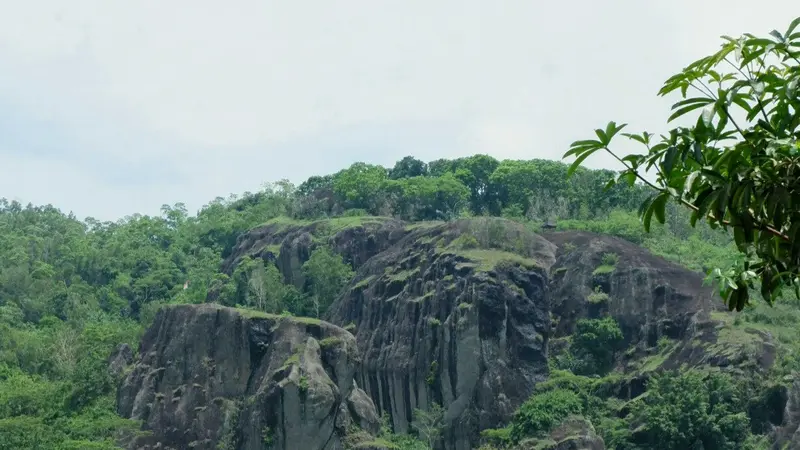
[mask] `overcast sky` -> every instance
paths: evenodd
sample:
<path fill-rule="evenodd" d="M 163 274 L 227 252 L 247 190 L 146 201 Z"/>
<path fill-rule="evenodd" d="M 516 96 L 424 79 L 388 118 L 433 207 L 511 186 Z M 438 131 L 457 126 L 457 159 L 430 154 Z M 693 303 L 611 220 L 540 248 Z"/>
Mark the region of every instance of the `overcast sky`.
<path fill-rule="evenodd" d="M 424 160 L 487 153 L 499 158 L 560 158 L 571 141 L 592 136 L 592 129 L 616 119 L 638 129 L 663 130 L 671 101 L 655 96 L 663 80 L 689 62 L 719 48 L 721 34 L 765 33 L 776 27 L 783 30 L 800 11 L 796 0 L 754 2 L 741 0 L 593 1 L 536 2 L 531 0 L 342 0 L 338 1 L 198 0 L 0 0 L 0 197 L 56 206 L 79 215 L 111 220 L 136 212 L 156 214 L 163 203 L 185 202 L 192 212 L 217 196 L 258 190 L 264 182 L 286 178 L 298 184 L 310 175 L 334 172 L 358 160 L 387 165 L 408 154 Z M 600 154 L 587 162 L 594 167 L 618 168 Z"/>

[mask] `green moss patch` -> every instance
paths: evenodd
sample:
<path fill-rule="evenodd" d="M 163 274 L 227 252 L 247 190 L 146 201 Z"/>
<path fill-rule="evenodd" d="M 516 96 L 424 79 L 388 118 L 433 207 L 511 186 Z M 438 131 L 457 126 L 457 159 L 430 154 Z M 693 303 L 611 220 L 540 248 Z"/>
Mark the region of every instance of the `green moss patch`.
<path fill-rule="evenodd" d="M 401 448 L 399 446 L 387 440 L 381 438 L 377 438 L 372 440 L 355 444 L 355 449 L 364 448 L 384 448 L 392 450 Z"/>
<path fill-rule="evenodd" d="M 278 321 L 285 320 L 300 324 L 309 325 L 319 325 L 323 322 L 319 319 L 308 317 L 290 316 L 273 314 L 251 309 L 243 308 L 233 308 L 244 317 L 250 319 L 266 319 Z"/>
<path fill-rule="evenodd" d="M 279 216 L 269 220 L 260 226 L 271 226 L 277 232 L 285 231 L 287 229 L 291 227 L 300 227 L 308 225 L 312 222 L 308 220 L 300 220 L 287 217 L 283 216 Z"/>
<path fill-rule="evenodd" d="M 422 303 L 434 297 L 435 292 L 434 291 L 430 291 L 419 297 L 416 297 L 410 300 L 409 301 L 409 302 L 414 303 Z"/>
<path fill-rule="evenodd" d="M 363 288 L 367 286 L 371 281 L 375 279 L 375 275 L 370 275 L 361 280 L 353 286 L 357 289 L 359 288 Z"/>
<path fill-rule="evenodd" d="M 277 372 L 283 371 L 288 369 L 292 366 L 299 365 L 301 360 L 301 356 L 305 350 L 305 345 L 302 345 L 295 349 L 294 353 L 285 360 L 281 367 L 277 369 Z"/>
<path fill-rule="evenodd" d="M 609 265 L 600 265 L 602 266 L 599 266 L 593 271 L 592 275 L 600 275 L 609 274 L 615 271 L 615 266 Z"/>
<path fill-rule="evenodd" d="M 275 232 L 282 232 L 292 228 L 299 228 L 309 226 L 313 228 L 312 234 L 318 238 L 331 236 L 347 229 L 363 226 L 369 224 L 381 224 L 390 219 L 386 217 L 376 216 L 345 216 L 313 221 L 309 220 L 300 220 L 282 216 L 271 219 L 258 227 L 271 226 Z"/>
<path fill-rule="evenodd" d="M 430 229 L 444 224 L 446 222 L 440 221 L 422 221 L 418 222 L 415 222 L 407 225 L 403 228 L 407 231 L 413 231 L 423 229 Z"/>
<path fill-rule="evenodd" d="M 379 216 L 344 216 L 313 222 L 314 230 L 313 234 L 321 236 L 331 236 L 348 229 L 360 227 L 371 224 L 379 225 L 384 223 L 391 218 Z"/>
<path fill-rule="evenodd" d="M 605 292 L 599 291 L 595 291 L 587 297 L 588 302 L 592 304 L 603 304 L 609 302 L 609 296 Z"/>
<path fill-rule="evenodd" d="M 528 269 L 533 269 L 539 267 L 535 260 L 517 254 L 499 250 L 475 249 L 461 251 L 456 254 L 463 256 L 475 262 L 477 271 L 487 271 L 494 270 L 500 263 L 508 263 L 517 264 Z"/>
<path fill-rule="evenodd" d="M 324 349 L 333 347 L 341 345 L 344 342 L 342 338 L 336 337 L 329 337 L 322 339 L 319 343 L 320 347 Z"/>
<path fill-rule="evenodd" d="M 404 270 L 397 272 L 393 272 L 393 268 L 386 268 L 385 272 L 391 281 L 405 281 L 415 275 L 419 273 L 419 268 Z"/>

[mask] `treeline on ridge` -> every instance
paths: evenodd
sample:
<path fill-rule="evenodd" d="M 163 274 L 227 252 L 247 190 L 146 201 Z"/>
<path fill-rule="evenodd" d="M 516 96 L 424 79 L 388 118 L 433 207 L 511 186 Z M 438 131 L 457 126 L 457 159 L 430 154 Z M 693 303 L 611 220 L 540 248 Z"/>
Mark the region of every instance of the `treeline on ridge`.
<path fill-rule="evenodd" d="M 568 165 L 559 162 L 539 159 L 527 160 L 498 160 L 486 154 L 454 159 L 440 159 L 427 163 L 410 156 L 404 157 L 391 168 L 359 162 L 334 174 L 323 176 L 313 176 L 294 189 L 289 183 L 283 182 L 278 185 L 281 190 L 295 199 L 291 213 L 297 217 L 312 218 L 340 215 L 351 209 L 360 210 L 372 215 L 393 216 L 412 221 L 446 219 L 465 212 L 474 215 L 521 217 L 544 221 L 562 218 L 587 219 L 614 208 L 636 209 L 645 195 L 641 187 L 616 186 L 608 190 L 603 189 L 607 180 L 614 175 L 613 171 L 580 169 L 577 174 L 568 179 L 567 174 Z"/>

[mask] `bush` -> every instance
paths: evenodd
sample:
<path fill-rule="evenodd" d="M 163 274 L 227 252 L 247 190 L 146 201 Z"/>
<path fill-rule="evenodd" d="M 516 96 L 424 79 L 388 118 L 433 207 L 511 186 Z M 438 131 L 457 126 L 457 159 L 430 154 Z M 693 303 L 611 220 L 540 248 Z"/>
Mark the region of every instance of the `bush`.
<path fill-rule="evenodd" d="M 358 208 L 352 208 L 354 209 L 349 209 L 345 210 L 342 214 L 343 217 L 362 217 L 369 216 L 369 212 L 367 210 Z"/>
<path fill-rule="evenodd" d="M 616 353 L 621 350 L 624 343 L 624 337 L 618 323 L 611 317 L 605 317 L 601 319 L 582 319 L 577 322 L 576 331 L 572 338 L 571 351 L 580 362 L 579 366 L 575 368 L 576 373 L 587 375 L 607 373 L 613 366 Z"/>
<path fill-rule="evenodd" d="M 602 259 L 602 263 L 603 265 L 614 266 L 616 265 L 619 259 L 619 257 L 616 253 L 608 252 L 603 254 Z"/>
<path fill-rule="evenodd" d="M 663 373 L 652 378 L 648 384 L 647 394 L 639 404 L 634 414 L 637 421 L 645 425 L 635 438 L 638 444 L 646 445 L 650 448 L 677 449 L 688 449 L 695 448 L 699 442 L 705 450 L 739 448 L 749 437 L 749 419 L 744 412 L 736 412 L 745 410 L 740 393 L 730 376 L 717 373 L 707 374 L 693 370 L 681 373 Z"/>
<path fill-rule="evenodd" d="M 558 389 L 534 395 L 526 401 L 514 415 L 511 425 L 510 437 L 515 443 L 527 437 L 539 437 L 544 435 L 570 415 L 582 413 L 582 401 L 578 394 L 572 390 L 562 389 Z"/>

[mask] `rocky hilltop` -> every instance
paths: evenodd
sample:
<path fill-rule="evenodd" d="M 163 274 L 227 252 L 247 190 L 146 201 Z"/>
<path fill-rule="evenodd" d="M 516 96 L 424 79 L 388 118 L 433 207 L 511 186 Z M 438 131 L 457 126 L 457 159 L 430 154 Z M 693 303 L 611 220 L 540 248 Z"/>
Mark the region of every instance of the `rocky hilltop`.
<path fill-rule="evenodd" d="M 623 332 L 625 351 L 614 355 L 615 395 L 624 400 L 640 395 L 648 373 L 676 367 L 716 367 L 726 370 L 768 370 L 775 359 L 773 336 L 755 329 L 736 329 L 701 275 L 666 261 L 625 240 L 584 232 L 535 233 L 515 222 L 493 217 L 440 222 L 404 223 L 394 219 L 353 217 L 313 222 L 272 221 L 243 235 L 221 269 L 229 275 L 246 255 L 276 265 L 287 282 L 301 288 L 307 283 L 300 268 L 315 248 L 324 244 L 340 255 L 357 273 L 323 317 L 324 321 L 257 314 L 210 305 L 172 307 L 161 312 L 141 342 L 140 356 L 119 389 L 119 409 L 123 416 L 143 420 L 151 436 L 138 438 L 138 448 L 153 448 L 156 443 L 177 448 L 216 448 L 222 442 L 234 449 L 261 449 L 266 442 L 279 449 L 332 449 L 353 446 L 353 432 L 358 431 L 362 448 L 369 448 L 368 438 L 378 431 L 378 415 L 386 417 L 395 433 L 408 432 L 414 409 L 428 410 L 434 402 L 445 407 L 443 434 L 438 446 L 448 450 L 465 450 L 479 447 L 481 430 L 505 426 L 538 385 L 550 376 L 552 358 L 565 351 L 580 318 L 614 317 Z M 547 440 L 530 444 L 532 448 L 603 449 L 603 443 L 590 424 L 578 416 L 557 427 Z M 785 422 L 782 412 L 774 421 L 786 435 L 797 426 Z M 776 409 L 790 408 L 784 399 Z"/>
<path fill-rule="evenodd" d="M 308 260 L 313 250 L 321 245 L 327 245 L 343 257 L 346 262 L 356 268 L 364 264 L 373 256 L 390 247 L 405 235 L 407 231 L 403 222 L 395 219 L 379 217 L 345 217 L 327 220 L 315 221 L 300 221 L 274 220 L 239 237 L 232 253 L 222 264 L 222 272 L 230 275 L 245 256 L 276 264 L 283 274 L 286 282 L 302 289 L 306 280 L 300 268 L 304 262 Z"/>

